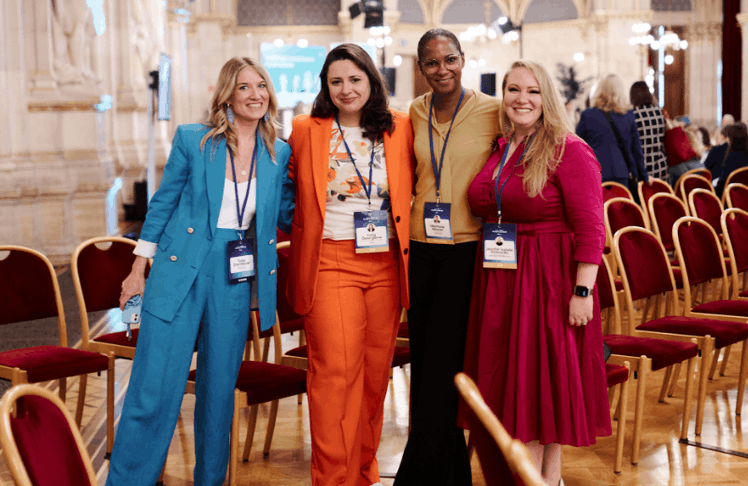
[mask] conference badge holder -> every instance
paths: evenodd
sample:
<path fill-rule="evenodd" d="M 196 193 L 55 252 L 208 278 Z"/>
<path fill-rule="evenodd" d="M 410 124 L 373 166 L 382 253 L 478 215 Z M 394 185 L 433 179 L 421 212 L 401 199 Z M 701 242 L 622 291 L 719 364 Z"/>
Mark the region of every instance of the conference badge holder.
<path fill-rule="evenodd" d="M 248 281 L 250 278 L 255 276 L 255 266 L 253 250 L 254 248 L 254 240 L 251 238 L 244 238 L 228 242 L 229 284 L 236 284 Z"/>
<path fill-rule="evenodd" d="M 389 244 L 387 218 L 387 212 L 384 210 L 372 210 L 374 211 L 354 212 L 354 227 L 355 235 L 356 253 L 366 253 L 387 252 L 389 249 Z"/>
<path fill-rule="evenodd" d="M 483 228 L 483 268 L 517 269 L 517 243 L 516 224 L 510 223 L 496 224 L 498 223 L 484 223 Z"/>
<path fill-rule="evenodd" d="M 433 243 L 452 244 L 453 240 L 451 228 L 451 203 L 440 203 L 426 202 L 424 205 L 424 224 L 426 237 L 428 243 Z"/>

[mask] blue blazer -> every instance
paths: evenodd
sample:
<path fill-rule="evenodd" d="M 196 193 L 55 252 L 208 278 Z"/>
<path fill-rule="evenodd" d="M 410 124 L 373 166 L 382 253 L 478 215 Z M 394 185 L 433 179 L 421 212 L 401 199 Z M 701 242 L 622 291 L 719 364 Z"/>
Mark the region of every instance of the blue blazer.
<path fill-rule="evenodd" d="M 172 147 L 159 188 L 151 200 L 140 238 L 146 241 L 159 243 L 146 286 L 144 310 L 166 321 L 171 321 L 187 295 L 211 247 L 213 235 L 216 228 L 222 201 L 226 168 L 226 139 L 207 141 L 201 154 L 200 142 L 209 128 L 201 124 L 189 124 L 178 127 L 172 143 Z M 288 166 L 291 150 L 289 145 L 279 140 L 275 140 L 276 161 L 272 160 L 262 140 L 258 135 L 256 214 L 255 219 L 257 250 L 257 276 L 252 283 L 252 293 L 257 292 L 262 330 L 268 329 L 275 323 L 277 266 L 276 231 L 281 200 L 281 191 L 284 180 L 288 178 Z"/>
<path fill-rule="evenodd" d="M 581 117 L 576 129 L 576 134 L 586 142 L 592 148 L 601 167 L 602 180 L 608 180 L 614 178 L 628 180 L 630 172 L 638 180 L 644 180 L 648 178 L 637 127 L 633 110 L 624 115 L 615 112 L 611 112 L 613 122 L 618 129 L 625 149 L 634 163 L 634 167 L 627 167 L 626 161 L 617 143 L 617 139 L 603 112 L 596 108 L 591 108 L 582 112 Z"/>

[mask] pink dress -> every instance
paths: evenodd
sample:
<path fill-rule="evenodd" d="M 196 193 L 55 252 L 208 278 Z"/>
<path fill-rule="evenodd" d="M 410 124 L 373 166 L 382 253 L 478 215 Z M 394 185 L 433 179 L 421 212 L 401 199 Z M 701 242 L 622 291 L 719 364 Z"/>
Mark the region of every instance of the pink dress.
<path fill-rule="evenodd" d="M 594 293 L 594 317 L 586 326 L 574 327 L 568 323 L 569 305 L 576 279 L 577 262 L 600 264 L 605 239 L 600 168 L 592 150 L 577 137 L 568 134 L 562 160 L 538 197 L 530 198 L 522 188 L 523 167 L 517 167 L 504 187 L 502 198 L 502 223 L 517 223 L 518 270 L 482 268 L 482 249 L 477 259 L 466 355 L 465 370 L 476 382 L 486 401 L 512 436 L 524 442 L 539 440 L 541 444 L 557 443 L 578 446 L 594 444 L 597 436 L 611 435 L 611 423 L 608 405 L 600 314 L 596 289 Z M 497 151 L 493 153 L 469 187 L 468 195 L 472 212 L 487 222 L 497 222 L 497 213 L 492 175 L 507 144 L 502 137 Z M 522 144 L 507 162 L 500 177 L 501 186 L 525 149 Z"/>

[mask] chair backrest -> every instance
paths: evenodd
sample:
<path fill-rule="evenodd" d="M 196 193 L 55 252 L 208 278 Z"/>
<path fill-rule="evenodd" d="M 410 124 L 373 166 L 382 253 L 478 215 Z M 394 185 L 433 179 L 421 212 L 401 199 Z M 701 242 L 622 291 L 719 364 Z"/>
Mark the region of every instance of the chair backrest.
<path fill-rule="evenodd" d="M 608 333 L 616 334 L 620 334 L 620 315 L 618 311 L 618 298 L 611 269 L 607 259 L 603 258 L 601 265 L 599 265 L 596 281 L 596 286 L 598 293 L 599 305 L 601 311 L 611 309 L 613 317 L 613 327 L 610 326 L 610 318 L 608 322 Z"/>
<path fill-rule="evenodd" d="M 727 299 L 729 286 L 726 278 L 727 274 L 722 250 L 717 234 L 710 224 L 698 218 L 692 217 L 685 217 L 678 220 L 673 229 L 673 235 L 675 242 L 676 250 L 682 271 L 685 308 L 688 313 L 692 305 L 690 286 L 696 285 L 713 280 L 722 279 L 722 298 Z"/>
<path fill-rule="evenodd" d="M 733 297 L 737 296 L 741 290 L 739 283 L 739 274 L 748 271 L 748 212 L 744 210 L 736 208 L 726 209 L 721 218 L 721 224 L 723 231 L 724 238 L 730 258 L 731 272 L 733 283 Z"/>
<path fill-rule="evenodd" d="M 743 167 L 735 170 L 727 176 L 725 187 L 732 183 L 740 183 L 748 186 L 748 167 Z"/>
<path fill-rule="evenodd" d="M 3 397 L 0 407 L 0 444 L 6 457 L 15 484 L 22 486 L 94 486 L 98 485 L 91 461 L 75 422 L 60 399 L 48 390 L 35 385 L 23 384 L 11 388 Z"/>
<path fill-rule="evenodd" d="M 623 228 L 631 226 L 636 226 L 644 228 L 648 227 L 645 217 L 640 207 L 634 201 L 623 198 L 613 198 L 604 203 L 604 217 L 607 239 L 612 242 L 614 236 L 617 231 Z"/>
<path fill-rule="evenodd" d="M 654 195 L 660 193 L 665 193 L 674 194 L 673 188 L 665 181 L 658 179 L 654 179 L 653 184 L 650 186 L 643 181 L 639 181 L 638 186 L 639 198 L 643 208 L 647 208 L 648 200 Z"/>
<path fill-rule="evenodd" d="M 739 208 L 748 211 L 748 185 L 740 183 L 732 183 L 727 185 L 724 192 L 726 208 Z"/>
<path fill-rule="evenodd" d="M 53 317 L 58 317 L 59 342 L 61 346 L 67 346 L 67 335 L 64 314 L 58 281 L 54 268 L 48 258 L 36 251 L 25 247 L 5 245 L 0 247 L 0 325 L 31 320 Z"/>
<path fill-rule="evenodd" d="M 88 313 L 118 307 L 122 281 L 130 274 L 135 257 L 133 253 L 136 242 L 125 238 L 113 236 L 92 238 L 80 244 L 73 253 L 71 267 L 81 316 L 82 334 L 85 350 L 90 338 L 89 331 Z"/>
<path fill-rule="evenodd" d="M 290 241 L 285 241 L 277 244 L 277 252 L 279 264 L 277 275 L 277 308 L 278 318 L 281 323 L 301 319 L 302 317 L 293 311 L 292 307 L 286 293 L 287 284 L 290 274 L 289 270 L 290 262 Z"/>
<path fill-rule="evenodd" d="M 683 176 L 694 174 L 700 175 L 701 176 L 709 180 L 712 180 L 712 175 L 710 170 L 705 167 L 697 167 L 699 168 L 692 169 L 684 173 Z"/>
<path fill-rule="evenodd" d="M 604 202 L 615 197 L 619 197 L 628 199 L 633 200 L 633 196 L 627 187 L 619 183 L 611 181 L 607 181 L 602 183 L 603 192 L 603 196 Z"/>
<path fill-rule="evenodd" d="M 700 188 L 692 190 L 688 197 L 688 202 L 690 211 L 690 215 L 698 218 L 708 223 L 718 234 L 722 234 L 720 220 L 723 210 L 722 204 L 714 192 Z"/>
<path fill-rule="evenodd" d="M 462 398 L 467 405 L 466 409 L 471 438 L 479 457 L 487 486 L 544 486 L 544 483 L 525 444 L 511 437 L 485 402 L 473 380 L 463 373 L 458 373 L 454 379 L 459 392 Z"/>
<path fill-rule="evenodd" d="M 645 229 L 637 227 L 629 227 L 618 231 L 614 238 L 614 251 L 623 283 L 627 309 L 628 323 L 631 329 L 635 328 L 636 316 L 633 301 L 670 292 L 671 305 L 670 310 L 677 315 L 678 311 L 678 302 L 675 281 L 666 251 L 659 239 L 651 232 Z"/>
<path fill-rule="evenodd" d="M 687 215 L 687 211 L 683 202 L 672 194 L 660 193 L 655 195 L 648 201 L 651 228 L 661 241 L 667 251 L 674 251 L 674 245 L 672 237 L 672 227 L 677 219 Z"/>
<path fill-rule="evenodd" d="M 715 190 L 711 183 L 711 181 L 700 175 L 696 174 L 691 174 L 687 175 L 681 176 L 678 183 L 680 190 L 680 196 L 684 203 L 688 204 L 688 195 L 695 189 L 705 189 L 715 193 Z"/>

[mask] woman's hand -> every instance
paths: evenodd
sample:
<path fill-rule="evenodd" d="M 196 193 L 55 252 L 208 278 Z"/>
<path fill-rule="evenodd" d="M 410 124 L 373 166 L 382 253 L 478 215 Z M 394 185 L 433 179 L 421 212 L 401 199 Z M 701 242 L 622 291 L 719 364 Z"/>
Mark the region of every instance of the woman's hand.
<path fill-rule="evenodd" d="M 122 283 L 122 289 L 120 297 L 120 309 L 123 310 L 126 303 L 130 298 L 137 294 L 139 294 L 142 298 L 145 287 L 145 279 L 144 275 L 147 262 L 146 257 L 136 256 L 131 272 Z"/>
<path fill-rule="evenodd" d="M 593 299 L 592 295 L 585 297 L 580 297 L 576 295 L 573 295 L 570 300 L 569 315 L 569 324 L 573 326 L 582 326 L 587 324 L 587 322 L 591 320 L 593 316 Z"/>
<path fill-rule="evenodd" d="M 648 186 L 652 186 L 655 180 L 655 178 L 653 176 L 649 175 L 647 180 L 647 184 Z"/>

